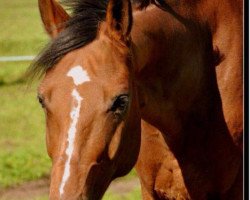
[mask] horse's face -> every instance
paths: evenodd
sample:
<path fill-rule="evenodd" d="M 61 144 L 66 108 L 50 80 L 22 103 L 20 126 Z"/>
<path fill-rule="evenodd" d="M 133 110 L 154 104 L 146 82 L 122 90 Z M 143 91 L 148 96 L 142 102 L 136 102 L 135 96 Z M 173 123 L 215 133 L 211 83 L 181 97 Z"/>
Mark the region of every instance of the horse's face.
<path fill-rule="evenodd" d="M 44 78 L 39 87 L 38 93 L 40 102 L 44 108 L 46 116 L 46 137 L 48 153 L 53 162 L 51 177 L 50 199 L 99 199 L 103 194 L 110 183 L 115 177 L 124 175 L 130 171 L 136 161 L 140 144 L 140 117 L 138 111 L 138 103 L 135 85 L 132 78 L 133 67 L 130 61 L 129 49 L 127 45 L 129 42 L 123 38 L 128 35 L 122 36 L 115 32 L 108 20 L 101 25 L 98 37 L 90 44 L 68 54 L 55 66 L 48 70 Z M 129 2 L 124 0 L 124 6 L 130 6 Z"/>

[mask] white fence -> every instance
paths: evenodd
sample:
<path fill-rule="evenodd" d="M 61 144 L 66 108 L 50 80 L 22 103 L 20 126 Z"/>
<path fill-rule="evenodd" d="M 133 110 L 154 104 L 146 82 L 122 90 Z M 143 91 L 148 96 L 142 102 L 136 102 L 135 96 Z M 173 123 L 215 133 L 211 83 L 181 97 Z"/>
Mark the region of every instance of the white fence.
<path fill-rule="evenodd" d="M 34 59 L 36 57 L 34 56 L 30 55 L 32 56 L 6 56 L 0 57 L 0 62 L 8 62 L 23 61 L 30 61 Z"/>

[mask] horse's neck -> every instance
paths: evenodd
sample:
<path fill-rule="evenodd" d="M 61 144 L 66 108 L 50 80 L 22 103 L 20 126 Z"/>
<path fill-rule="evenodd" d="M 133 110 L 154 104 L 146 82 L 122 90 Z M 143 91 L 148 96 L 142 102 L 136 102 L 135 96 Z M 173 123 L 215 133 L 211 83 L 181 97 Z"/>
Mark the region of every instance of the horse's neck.
<path fill-rule="evenodd" d="M 232 39 L 233 40 L 242 40 L 242 27 L 243 21 L 242 17 L 243 7 L 243 1 L 241 0 L 184 0 L 176 1 L 164 0 L 176 14 L 184 18 L 201 23 L 208 23 L 211 29 L 213 36 L 213 40 L 214 46 L 218 47 L 221 53 L 226 56 L 231 46 L 232 48 L 232 43 L 237 44 L 237 42 L 233 43 Z"/>
<path fill-rule="evenodd" d="M 195 0 L 191 1 L 187 0 L 182 0 L 177 3 L 172 3 L 177 1 L 171 1 L 165 0 L 176 13 L 184 18 L 201 23 L 208 23 L 212 32 L 213 48 L 217 50 L 221 58 L 216 69 L 219 90 L 221 95 L 225 120 L 231 135 L 235 143 L 239 145 L 242 149 L 243 119 L 242 120 L 243 113 L 243 69 L 243 32 L 242 34 L 243 26 L 243 0 Z"/>
<path fill-rule="evenodd" d="M 133 47 L 134 57 L 134 62 L 137 73 L 137 79 L 140 90 L 141 97 L 141 105 L 147 105 L 142 110 L 143 116 L 152 120 L 156 119 L 157 126 L 165 126 L 168 131 L 176 135 L 182 129 L 183 121 L 190 112 L 194 112 L 193 107 L 195 101 L 197 107 L 206 107 L 210 105 L 210 102 L 207 102 L 207 97 L 204 98 L 204 90 L 209 95 L 213 95 L 214 91 L 212 91 L 209 77 L 214 77 L 214 69 L 211 64 L 212 60 L 212 55 L 211 36 L 206 28 L 193 25 L 190 28 L 184 25 L 168 13 L 152 7 L 150 11 L 143 13 L 139 16 L 135 16 L 135 28 L 133 29 L 132 36 L 134 43 Z"/>
<path fill-rule="evenodd" d="M 233 21 L 229 19 L 241 17 L 239 18 L 241 18 L 243 5 L 243 1 L 241 0 L 178 0 L 180 1 L 165 0 L 165 1 L 173 10 L 175 12 L 181 16 L 185 18 L 194 20 L 195 18 L 199 20 L 200 21 L 204 21 L 209 22 L 211 25 L 215 23 L 213 22 L 218 22 L 218 20 L 222 19 L 225 17 L 232 22 Z"/>
<path fill-rule="evenodd" d="M 185 167 L 189 163 L 195 168 L 196 172 L 202 176 L 208 171 L 214 174 L 203 179 L 213 179 L 210 187 L 214 187 L 212 183 L 214 181 L 220 185 L 223 190 L 226 186 L 222 180 L 226 180 L 227 175 L 231 173 L 231 168 L 223 174 L 220 169 L 234 161 L 238 168 L 240 159 L 229 136 L 228 131 L 223 116 L 222 107 L 217 84 L 215 70 L 209 62 L 211 59 L 212 46 L 209 46 L 209 34 L 206 35 L 206 31 L 198 33 L 193 28 L 189 29 L 173 18 L 170 14 L 159 11 L 150 13 L 150 19 L 146 14 L 135 19 L 136 28 L 133 29 L 134 52 L 135 64 L 137 71 L 137 78 L 142 109 L 141 107 L 142 118 L 155 126 L 163 132 L 167 142 L 176 155 L 178 159 L 184 161 L 180 164 Z M 235 174 L 229 177 L 234 179 Z M 211 169 L 210 163 L 214 164 Z"/>

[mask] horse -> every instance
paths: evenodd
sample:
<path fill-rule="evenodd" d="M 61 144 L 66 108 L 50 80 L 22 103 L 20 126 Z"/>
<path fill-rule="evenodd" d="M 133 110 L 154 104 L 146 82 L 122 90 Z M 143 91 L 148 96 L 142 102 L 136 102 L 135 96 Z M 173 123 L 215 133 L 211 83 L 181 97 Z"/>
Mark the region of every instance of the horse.
<path fill-rule="evenodd" d="M 138 3 L 140 3 L 139 8 L 141 9 L 145 8 L 152 3 L 156 5 L 160 8 L 168 12 L 181 21 L 185 20 L 195 21 L 198 23 L 207 23 L 212 32 L 212 39 L 214 50 L 218 52 L 219 55 L 216 61 L 216 72 L 219 89 L 221 95 L 223 107 L 223 111 L 229 131 L 234 142 L 242 152 L 243 148 L 243 0 L 221 0 L 223 1 L 215 0 L 209 1 L 204 0 L 200 1 L 196 0 L 189 1 L 185 0 L 176 1 L 162 0 L 154 1 L 156 0 L 134 0 Z"/>
<path fill-rule="evenodd" d="M 39 74 L 43 77 L 38 89 L 38 99 L 44 110 L 46 119 L 46 141 L 48 153 L 52 160 L 50 191 L 49 199 L 101 199 L 110 182 L 117 177 L 126 175 L 133 167 L 138 157 L 140 145 L 141 120 L 139 112 L 138 96 L 134 80 L 134 74 L 129 49 L 132 18 L 129 1 L 119 2 L 115 1 L 83 0 L 75 0 L 70 2 L 73 9 L 73 17 L 69 16 L 62 6 L 54 0 L 39 0 L 39 6 L 41 15 L 45 28 L 52 39 L 50 44 L 38 57 L 29 73 L 35 76 Z M 121 15 L 120 12 L 125 12 L 126 16 Z M 101 23 L 101 19 L 106 21 Z"/>
<path fill-rule="evenodd" d="M 38 89 L 38 99 L 45 111 L 47 131 L 46 135 L 48 152 L 53 162 L 51 176 L 50 199 L 100 199 L 111 181 L 115 178 L 128 173 L 135 163 L 139 152 L 140 143 L 141 119 L 158 129 L 171 150 L 178 161 L 184 179 L 185 185 L 192 199 L 198 199 L 217 198 L 229 190 L 233 184 L 240 168 L 242 160 L 241 154 L 235 146 L 231 138 L 223 115 L 222 104 L 216 78 L 214 63 L 214 52 L 212 44 L 212 32 L 206 23 L 194 23 L 186 20 L 181 21 L 170 14 L 156 7 L 149 7 L 146 12 L 138 11 L 132 12 L 132 6 L 129 0 L 111 0 L 107 1 L 73 0 L 71 5 L 74 9 L 73 16 L 69 16 L 58 3 L 51 0 L 41 1 L 39 5 L 43 22 L 47 31 L 53 39 L 49 45 L 38 57 L 29 72 L 32 76 L 39 75 L 44 77 Z M 143 132 L 149 130 L 145 128 Z"/>
<path fill-rule="evenodd" d="M 206 22 L 212 31 L 212 40 L 214 51 L 219 54 L 215 60 L 216 71 L 218 86 L 222 102 L 223 113 L 229 133 L 232 138 L 234 143 L 242 153 L 243 147 L 242 143 L 243 135 L 243 122 L 242 118 L 243 114 L 243 99 L 242 62 L 242 36 L 242 1 L 189 1 L 157 1 L 137 0 L 140 4 L 140 9 L 147 7 L 151 3 L 168 12 L 180 21 L 187 20 L 195 21 L 199 23 Z M 176 159 L 172 154 L 164 141 L 160 136 L 160 131 L 150 125 L 151 131 L 142 131 L 142 146 L 137 165 L 137 170 L 141 179 L 143 195 L 143 199 L 190 199 L 180 168 Z M 220 198 L 225 199 L 242 199 L 242 165 L 238 170 L 239 172 L 234 181 L 231 182 L 231 193 L 229 188 L 221 192 Z M 152 153 L 147 150 L 152 148 Z M 234 185 L 238 184 L 238 188 Z"/>

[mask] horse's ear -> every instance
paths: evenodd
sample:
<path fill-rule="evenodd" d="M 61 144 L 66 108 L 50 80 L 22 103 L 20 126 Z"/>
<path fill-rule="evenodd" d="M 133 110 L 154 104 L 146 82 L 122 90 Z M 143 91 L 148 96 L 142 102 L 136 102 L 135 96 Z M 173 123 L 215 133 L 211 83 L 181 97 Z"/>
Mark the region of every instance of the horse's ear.
<path fill-rule="evenodd" d="M 131 29 L 132 27 L 132 8 L 130 0 L 109 0 L 107 11 L 106 20 L 108 28 L 108 32 L 110 36 L 114 38 L 123 42 L 125 42 L 129 41 Z"/>
<path fill-rule="evenodd" d="M 40 13 L 45 29 L 49 35 L 53 38 L 55 38 L 58 34 L 58 33 L 64 29 L 65 23 L 65 22 L 69 20 L 70 16 L 67 13 L 62 7 L 59 3 L 54 0 L 38 0 L 39 7 Z"/>

